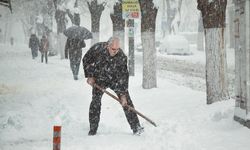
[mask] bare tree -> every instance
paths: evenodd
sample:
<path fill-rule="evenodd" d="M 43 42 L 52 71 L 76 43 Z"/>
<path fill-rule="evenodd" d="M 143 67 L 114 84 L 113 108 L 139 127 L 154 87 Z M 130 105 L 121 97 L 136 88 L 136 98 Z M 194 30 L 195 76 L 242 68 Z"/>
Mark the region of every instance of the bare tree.
<path fill-rule="evenodd" d="M 203 20 L 203 24 L 205 33 L 205 40 L 206 62 L 206 76 L 207 98 L 207 104 L 211 104 L 217 101 L 225 100 L 229 98 L 228 90 L 227 75 L 227 69 L 226 54 L 224 37 L 225 19 L 225 13 L 227 2 L 227 0 L 216 0 L 212 1 L 208 0 L 197 0 L 198 4 L 197 8 L 201 11 Z"/>
<path fill-rule="evenodd" d="M 63 32 L 66 28 L 66 10 L 63 9 L 63 2 L 60 0 L 53 0 L 56 11 L 55 12 L 55 18 L 57 25 L 57 34 L 63 33 Z"/>
<path fill-rule="evenodd" d="M 55 18 L 57 25 L 57 37 L 56 42 L 57 40 L 56 48 L 59 52 L 62 60 L 63 59 L 65 58 L 64 48 L 65 42 L 66 44 L 66 39 L 64 35 L 63 36 L 63 32 L 66 28 L 66 9 L 64 7 L 64 1 L 62 0 L 53 0 L 56 11 L 55 12 Z"/>
<path fill-rule="evenodd" d="M 228 30 L 229 42 L 229 46 L 230 48 L 234 48 L 235 41 L 234 28 L 234 19 L 235 15 L 234 8 L 234 4 L 229 4 L 227 13 L 228 17 Z"/>
<path fill-rule="evenodd" d="M 72 24 L 76 25 L 80 25 L 80 15 L 78 11 L 77 12 L 74 10 L 73 15 L 69 9 L 67 9 L 66 12 L 68 15 L 72 23 Z M 78 8 L 78 0 L 75 0 L 74 7 L 74 9 L 79 9 Z"/>
<path fill-rule="evenodd" d="M 143 0 L 139 0 L 141 11 L 141 34 L 142 46 L 144 50 L 143 53 L 143 82 L 142 84 L 143 88 L 148 89 L 152 88 L 157 87 L 156 67 L 156 57 L 155 38 L 155 32 L 156 18 L 158 10 L 154 5 L 153 0 L 146 0 L 148 1 Z"/>
<path fill-rule="evenodd" d="M 25 39 L 27 43 L 29 37 L 31 33 L 35 33 L 39 36 L 41 36 L 45 33 L 49 38 L 50 40 L 50 35 L 52 31 L 53 14 L 55 9 L 54 10 L 53 1 L 51 0 L 40 0 L 29 2 L 31 1 L 21 0 L 12 1 L 12 5 L 13 11 L 14 14 L 19 16 L 19 18 L 22 23 L 23 31 L 25 35 Z M 53 50 L 51 46 L 48 51 L 50 52 L 51 54 Z"/>
<path fill-rule="evenodd" d="M 177 7 L 177 14 L 175 15 L 176 25 L 177 26 L 174 32 L 177 33 L 178 32 L 177 29 L 178 31 L 180 26 L 181 20 L 181 12 L 182 0 L 178 0 Z"/>
<path fill-rule="evenodd" d="M 179 29 L 180 21 L 180 17 L 181 19 L 180 13 L 181 15 L 181 10 L 182 0 L 170 0 L 164 0 L 164 5 L 166 1 L 167 11 L 167 30 L 170 35 L 173 31 L 175 33 L 177 32 L 175 28 L 173 28 L 173 21 L 176 20 L 177 20 L 176 24 Z M 176 18 L 179 17 L 178 19 Z"/>
<path fill-rule="evenodd" d="M 106 5 L 106 2 L 104 2 L 100 4 L 98 4 L 97 0 L 92 0 L 91 2 L 87 2 L 89 10 L 91 14 L 91 31 L 93 35 L 93 38 L 91 42 L 93 44 L 97 42 L 99 42 L 99 35 L 100 25 L 100 21 L 101 15 Z"/>
<path fill-rule="evenodd" d="M 168 33 L 171 34 L 172 30 L 171 29 L 171 25 L 173 20 L 175 16 L 176 10 L 175 11 L 172 7 L 171 9 L 171 5 L 170 0 L 166 0 L 167 8 L 167 25 Z"/>
<path fill-rule="evenodd" d="M 124 51 L 124 44 L 125 28 L 124 30 L 125 26 L 125 21 L 122 17 L 122 0 L 117 1 L 113 8 L 114 9 L 114 13 L 112 14 L 110 14 L 111 19 L 113 23 L 113 34 L 114 36 L 118 36 L 120 39 L 121 45 L 121 47 Z"/>

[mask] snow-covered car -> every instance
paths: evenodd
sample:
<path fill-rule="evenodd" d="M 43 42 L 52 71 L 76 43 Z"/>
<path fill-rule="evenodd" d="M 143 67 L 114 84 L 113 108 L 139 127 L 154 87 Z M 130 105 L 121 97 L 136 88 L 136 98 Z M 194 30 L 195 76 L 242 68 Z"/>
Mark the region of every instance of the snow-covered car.
<path fill-rule="evenodd" d="M 161 42 L 161 44 L 159 48 L 159 52 L 161 53 L 177 55 L 188 55 L 192 54 L 189 47 L 189 43 L 187 39 L 184 36 L 180 35 L 169 35 L 165 37 Z"/>

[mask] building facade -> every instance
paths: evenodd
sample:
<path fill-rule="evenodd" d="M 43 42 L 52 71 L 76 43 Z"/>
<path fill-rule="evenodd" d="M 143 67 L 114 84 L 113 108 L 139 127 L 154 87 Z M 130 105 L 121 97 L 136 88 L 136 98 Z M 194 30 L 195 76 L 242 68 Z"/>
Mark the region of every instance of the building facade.
<path fill-rule="evenodd" d="M 250 0 L 234 0 L 235 10 L 234 29 L 235 35 L 235 95 L 236 102 L 235 107 L 234 120 L 235 120 L 246 126 L 250 129 L 250 36 L 249 38 L 250 32 Z"/>

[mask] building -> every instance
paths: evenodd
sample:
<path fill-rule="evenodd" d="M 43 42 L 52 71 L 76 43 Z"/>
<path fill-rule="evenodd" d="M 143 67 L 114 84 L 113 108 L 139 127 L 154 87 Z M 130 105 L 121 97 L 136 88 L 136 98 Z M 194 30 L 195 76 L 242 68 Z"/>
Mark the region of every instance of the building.
<path fill-rule="evenodd" d="M 234 28 L 235 36 L 235 86 L 236 102 L 235 107 L 234 120 L 235 120 L 246 126 L 250 129 L 250 0 L 234 0 L 235 10 Z"/>

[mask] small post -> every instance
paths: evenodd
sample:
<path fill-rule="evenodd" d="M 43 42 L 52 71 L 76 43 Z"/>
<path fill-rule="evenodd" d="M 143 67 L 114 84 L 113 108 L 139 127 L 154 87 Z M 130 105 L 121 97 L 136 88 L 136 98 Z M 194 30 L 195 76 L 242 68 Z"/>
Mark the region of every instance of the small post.
<path fill-rule="evenodd" d="M 61 143 L 61 126 L 54 126 L 54 130 L 52 131 L 54 131 L 53 136 L 53 150 L 60 150 L 61 145 L 60 147 Z"/>

